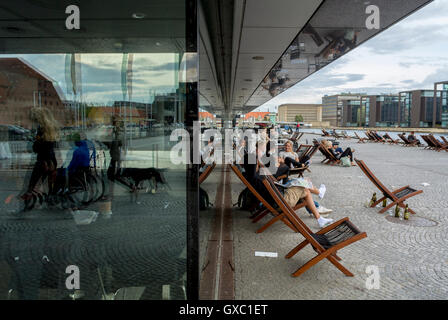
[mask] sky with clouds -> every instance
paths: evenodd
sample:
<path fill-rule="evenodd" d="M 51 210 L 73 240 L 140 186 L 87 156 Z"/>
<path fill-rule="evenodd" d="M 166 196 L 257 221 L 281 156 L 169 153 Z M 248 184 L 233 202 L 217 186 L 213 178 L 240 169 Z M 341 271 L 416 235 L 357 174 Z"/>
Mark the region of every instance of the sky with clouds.
<path fill-rule="evenodd" d="M 436 0 L 425 7 L 399 22 L 340 58 L 259 107 L 255 111 L 276 110 L 277 106 L 286 103 L 322 103 L 321 96 L 335 94 L 343 92 L 360 92 L 369 94 L 396 93 L 403 90 L 422 89 L 432 89 L 434 82 L 448 80 L 448 0 Z"/>
<path fill-rule="evenodd" d="M 117 100 L 123 100 L 123 94 L 121 82 L 122 62 L 123 54 L 80 54 L 80 61 L 81 67 L 82 101 L 99 105 L 111 105 Z M 134 53 L 132 73 L 132 101 L 147 103 L 152 101 L 154 94 L 164 94 L 174 92 L 178 86 L 177 77 L 177 63 L 178 55 L 170 53 Z M 70 68 L 66 68 L 65 59 L 67 54 L 5 54 L 0 57 L 17 57 L 23 59 L 52 79 L 54 83 L 58 85 L 67 100 L 74 99 L 70 88 L 72 84 L 67 82 L 66 72 L 70 73 Z"/>

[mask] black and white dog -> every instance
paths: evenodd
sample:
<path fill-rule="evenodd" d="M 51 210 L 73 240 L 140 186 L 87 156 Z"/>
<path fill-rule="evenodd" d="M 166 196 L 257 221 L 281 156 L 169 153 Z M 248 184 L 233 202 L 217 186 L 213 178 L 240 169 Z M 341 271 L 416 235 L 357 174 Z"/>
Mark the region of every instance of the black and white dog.
<path fill-rule="evenodd" d="M 147 168 L 123 168 L 119 174 L 115 178 L 124 184 L 129 187 L 131 192 L 135 193 L 136 199 L 138 196 L 138 192 L 143 189 L 147 192 L 155 193 L 157 190 L 159 184 L 165 185 L 169 189 L 171 189 L 168 184 L 164 176 L 163 172 L 167 170 L 163 169 Z"/>

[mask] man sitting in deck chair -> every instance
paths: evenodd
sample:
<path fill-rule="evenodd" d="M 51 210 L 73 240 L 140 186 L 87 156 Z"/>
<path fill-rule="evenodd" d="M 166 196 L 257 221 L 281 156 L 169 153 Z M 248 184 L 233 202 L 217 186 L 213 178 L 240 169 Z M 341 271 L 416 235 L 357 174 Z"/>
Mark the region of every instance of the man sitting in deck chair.
<path fill-rule="evenodd" d="M 339 146 L 339 142 L 332 142 L 328 140 L 324 141 L 325 145 L 328 149 L 328 151 L 332 153 L 338 161 L 341 161 L 341 158 L 345 157 L 349 157 L 352 166 L 356 166 L 355 162 L 354 164 L 354 159 L 353 154 L 355 150 L 349 147 L 344 150 L 340 147 Z"/>
<path fill-rule="evenodd" d="M 410 140 L 408 141 L 412 143 L 416 141 L 416 144 L 419 145 L 422 143 L 416 138 L 415 133 L 413 130 L 408 136 L 407 139 Z"/>

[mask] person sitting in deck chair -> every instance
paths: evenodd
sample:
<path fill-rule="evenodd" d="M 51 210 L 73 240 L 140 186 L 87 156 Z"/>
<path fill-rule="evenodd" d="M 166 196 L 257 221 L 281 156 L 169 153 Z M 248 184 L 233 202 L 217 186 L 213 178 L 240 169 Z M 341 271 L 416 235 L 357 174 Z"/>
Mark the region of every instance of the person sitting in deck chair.
<path fill-rule="evenodd" d="M 321 214 L 325 214 L 333 211 L 323 207 L 313 200 L 312 195 L 313 194 L 319 195 L 321 199 L 323 198 L 326 190 L 325 185 L 321 185 L 319 189 L 313 187 L 309 189 L 307 188 L 293 186 L 288 188 L 283 188 L 279 186 L 279 191 L 283 193 L 285 199 L 292 208 L 301 201 L 305 201 L 305 207 L 310 214 L 312 214 L 317 221 L 320 228 L 322 228 L 332 223 L 334 219 L 321 217 Z M 263 183 L 263 171 L 268 170 L 267 168 L 261 168 L 261 173 L 257 172 L 254 178 L 254 183 L 253 185 L 257 192 L 266 199 L 268 203 L 273 204 L 275 203 Z"/>
<path fill-rule="evenodd" d="M 293 150 L 293 145 L 292 141 L 287 141 L 285 144 L 285 151 L 281 151 L 279 154 L 279 159 L 280 163 L 284 163 L 289 168 L 302 168 L 309 164 L 309 157 L 307 157 L 300 162 L 299 160 L 299 156 Z"/>
<path fill-rule="evenodd" d="M 339 142 L 335 142 L 333 144 L 331 141 L 325 140 L 324 142 L 325 146 L 329 149 L 327 150 L 332 153 L 338 161 L 338 163 L 340 162 L 342 157 L 348 157 L 350 160 L 352 166 L 356 166 L 355 162 L 354 164 L 354 159 L 353 154 L 355 150 L 349 147 L 344 150 L 340 147 L 339 146 Z"/>
<path fill-rule="evenodd" d="M 325 196 L 326 188 L 322 183 L 318 190 L 314 187 L 309 189 L 298 187 L 290 187 L 283 190 L 283 188 L 279 186 L 279 190 L 284 193 L 285 200 L 293 207 L 301 200 L 305 202 L 305 207 L 307 211 L 315 217 L 318 223 L 321 228 L 333 222 L 333 219 L 328 219 L 320 216 L 323 214 L 327 214 L 333 211 L 322 206 L 312 198 L 312 194 L 318 195 L 321 199 Z M 274 204 L 275 202 L 269 194 L 263 183 L 263 174 L 271 174 L 269 170 L 270 163 L 263 168 L 264 172 L 260 173 L 260 168 L 257 166 L 256 170 L 253 174 L 252 184 L 258 193 L 266 199 L 269 203 Z M 289 168 L 281 164 L 274 156 L 274 164 L 277 170 L 273 176 L 276 178 L 282 176 Z M 258 145 L 257 155 L 262 162 L 262 158 L 266 157 L 263 144 Z"/>
<path fill-rule="evenodd" d="M 414 143 L 412 142 L 417 141 L 417 145 L 421 143 L 420 142 L 419 139 L 418 141 L 415 135 L 415 132 L 413 131 L 408 135 L 407 140 L 408 138 L 409 142 Z"/>

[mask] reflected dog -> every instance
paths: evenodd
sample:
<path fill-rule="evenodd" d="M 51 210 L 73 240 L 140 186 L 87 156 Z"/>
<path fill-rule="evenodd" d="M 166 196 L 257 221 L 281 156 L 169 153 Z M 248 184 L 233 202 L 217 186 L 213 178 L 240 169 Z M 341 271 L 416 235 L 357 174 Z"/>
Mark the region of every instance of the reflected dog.
<path fill-rule="evenodd" d="M 135 200 L 137 200 L 139 191 L 144 189 L 146 193 L 147 192 L 156 193 L 159 184 L 166 186 L 170 191 L 171 189 L 165 178 L 163 173 L 164 169 L 146 168 L 123 168 L 120 173 L 116 178 L 121 182 L 130 188 L 131 193 L 135 194 Z"/>

